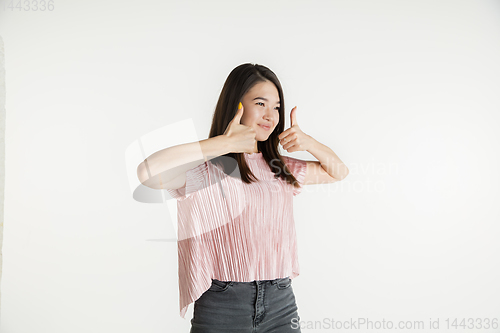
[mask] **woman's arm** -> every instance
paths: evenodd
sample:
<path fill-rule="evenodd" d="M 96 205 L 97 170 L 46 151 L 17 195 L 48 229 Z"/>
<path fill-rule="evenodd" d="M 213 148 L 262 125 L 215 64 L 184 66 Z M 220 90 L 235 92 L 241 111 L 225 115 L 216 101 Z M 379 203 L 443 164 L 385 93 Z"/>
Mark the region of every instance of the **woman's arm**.
<path fill-rule="evenodd" d="M 308 152 L 318 159 L 318 161 L 307 161 L 307 169 L 304 184 L 312 184 L 329 183 L 342 180 L 349 174 L 349 170 L 345 164 L 340 159 L 331 148 L 327 147 L 310 136 L 309 137 L 311 142 Z"/>
<path fill-rule="evenodd" d="M 302 151 L 307 151 L 319 160 L 317 161 L 307 161 L 307 166 L 304 184 L 313 184 L 330 183 L 344 179 L 349 173 L 348 169 L 335 153 L 328 147 L 322 144 L 310 136 L 304 133 L 300 128 L 296 119 L 297 107 L 295 106 L 290 112 L 291 127 L 280 134 L 278 137 L 283 148 L 289 152 Z"/>
<path fill-rule="evenodd" d="M 195 142 L 169 147 L 154 153 L 145 159 L 137 168 L 137 175 L 141 183 L 148 187 L 156 189 L 175 189 L 185 186 L 185 172 L 208 160 L 231 152 L 230 138 L 225 135 L 220 135 L 215 137 Z"/>

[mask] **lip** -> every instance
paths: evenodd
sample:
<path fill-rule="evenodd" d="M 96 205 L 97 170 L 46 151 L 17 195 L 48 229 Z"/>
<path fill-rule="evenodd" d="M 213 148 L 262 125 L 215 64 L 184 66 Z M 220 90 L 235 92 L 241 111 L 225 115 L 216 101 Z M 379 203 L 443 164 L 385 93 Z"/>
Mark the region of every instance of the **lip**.
<path fill-rule="evenodd" d="M 259 126 L 268 131 L 268 129 L 269 131 L 271 127 L 269 126 L 271 125 L 259 125 Z"/>

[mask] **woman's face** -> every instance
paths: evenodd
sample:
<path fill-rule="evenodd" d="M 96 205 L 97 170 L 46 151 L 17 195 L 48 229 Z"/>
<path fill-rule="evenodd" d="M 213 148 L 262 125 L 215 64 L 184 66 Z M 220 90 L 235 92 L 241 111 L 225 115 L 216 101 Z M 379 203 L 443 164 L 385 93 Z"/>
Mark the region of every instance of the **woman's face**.
<path fill-rule="evenodd" d="M 275 85 L 269 81 L 260 82 L 253 86 L 243 97 L 241 101 L 244 109 L 240 123 L 247 126 L 253 127 L 256 132 L 256 141 L 266 141 L 272 132 L 273 132 L 279 121 L 279 112 L 280 104 L 278 91 Z M 270 128 L 265 128 L 261 126 L 267 126 Z"/>

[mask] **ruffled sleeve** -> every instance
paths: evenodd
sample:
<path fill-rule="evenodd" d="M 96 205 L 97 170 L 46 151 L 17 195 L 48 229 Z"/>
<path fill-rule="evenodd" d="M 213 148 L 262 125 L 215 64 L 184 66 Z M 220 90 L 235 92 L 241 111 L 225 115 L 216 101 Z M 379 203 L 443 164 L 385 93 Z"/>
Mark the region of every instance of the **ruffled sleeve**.
<path fill-rule="evenodd" d="M 201 189 L 205 186 L 208 178 L 208 171 L 207 160 L 205 162 L 185 172 L 186 182 L 185 186 L 177 189 L 165 189 L 168 193 L 179 201 L 188 198 Z"/>
<path fill-rule="evenodd" d="M 283 156 L 285 163 L 290 170 L 291 172 L 297 180 L 300 186 L 300 188 L 293 188 L 293 196 L 295 196 L 301 193 L 305 178 L 307 167 L 307 161 L 302 160 L 294 158 L 287 156 Z M 294 186 L 290 184 L 289 184 L 289 186 Z"/>

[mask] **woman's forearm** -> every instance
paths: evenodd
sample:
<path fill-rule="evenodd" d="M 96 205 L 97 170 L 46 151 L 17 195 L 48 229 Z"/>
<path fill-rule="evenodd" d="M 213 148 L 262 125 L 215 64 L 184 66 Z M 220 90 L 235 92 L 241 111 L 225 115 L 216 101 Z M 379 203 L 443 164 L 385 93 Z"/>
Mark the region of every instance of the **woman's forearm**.
<path fill-rule="evenodd" d="M 321 143 L 309 136 L 312 140 L 311 147 L 307 151 L 317 158 L 321 165 L 324 170 L 331 176 L 336 179 L 341 180 L 349 174 L 349 170 L 345 164 L 339 158 L 332 149 Z"/>
<path fill-rule="evenodd" d="M 227 136 L 220 135 L 215 137 L 195 142 L 178 145 L 166 148 L 152 154 L 143 161 L 137 168 L 137 175 L 142 184 L 154 176 L 161 174 L 163 182 L 167 183 L 188 170 L 208 160 L 231 152 L 230 142 Z"/>

